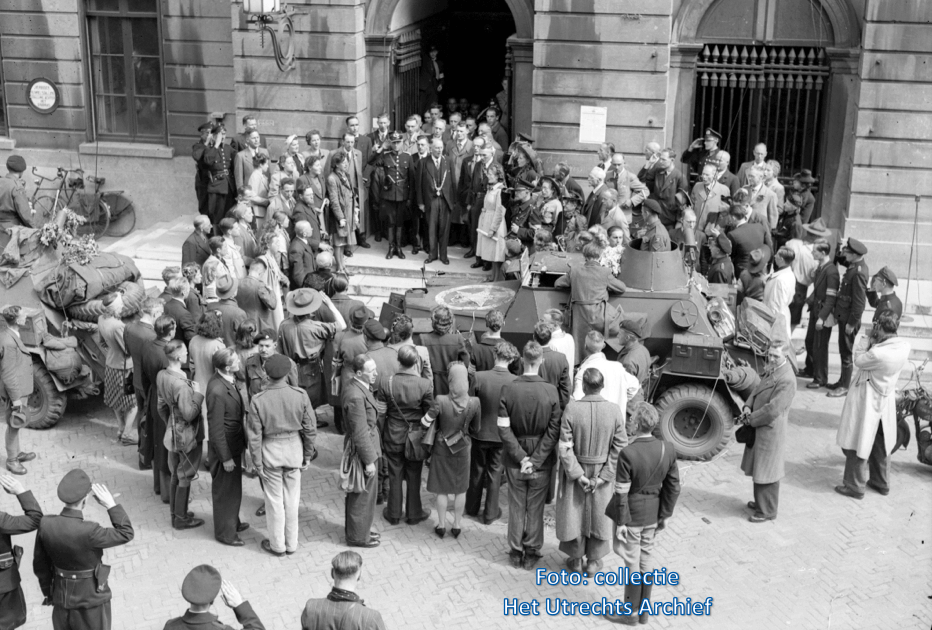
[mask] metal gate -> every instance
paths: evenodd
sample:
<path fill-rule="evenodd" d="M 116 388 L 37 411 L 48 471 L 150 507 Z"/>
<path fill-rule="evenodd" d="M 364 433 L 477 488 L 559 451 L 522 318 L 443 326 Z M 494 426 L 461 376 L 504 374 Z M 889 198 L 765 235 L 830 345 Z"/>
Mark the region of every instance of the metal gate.
<path fill-rule="evenodd" d="M 707 44 L 698 58 L 696 75 L 697 81 L 694 116 L 693 137 L 699 138 L 706 127 L 711 127 L 723 134 L 722 147 L 731 154 L 733 168 L 751 158 L 754 145 L 761 142 L 767 145 L 769 158 L 778 160 L 782 168 L 781 179 L 789 180 L 799 169 L 810 168 L 818 180 L 821 173 L 821 142 L 829 67 L 824 49 L 809 47 L 787 47 L 783 46 Z"/>
<path fill-rule="evenodd" d="M 421 33 L 419 29 L 401 34 L 395 43 L 394 56 L 394 75 L 392 83 L 392 113 L 393 129 L 403 130 L 406 118 L 414 113 L 419 112 L 421 51 Z"/>

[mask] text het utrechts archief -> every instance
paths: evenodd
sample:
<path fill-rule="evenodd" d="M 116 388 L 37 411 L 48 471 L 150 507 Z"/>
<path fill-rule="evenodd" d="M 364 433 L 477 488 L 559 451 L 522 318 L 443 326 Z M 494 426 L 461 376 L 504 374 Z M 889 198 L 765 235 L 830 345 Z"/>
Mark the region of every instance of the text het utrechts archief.
<path fill-rule="evenodd" d="M 504 616 L 568 616 L 635 615 L 646 614 L 656 616 L 703 616 L 712 614 L 713 597 L 700 601 L 694 601 L 690 598 L 681 599 L 676 597 L 668 601 L 642 600 L 639 610 L 633 610 L 632 603 L 617 599 L 611 600 L 605 597 L 597 601 L 576 601 L 560 597 L 554 598 L 523 600 L 504 598 Z M 537 586 L 548 585 L 586 586 L 591 583 L 597 586 L 617 586 L 638 585 L 677 586 L 680 582 L 679 574 L 663 568 L 645 572 L 632 571 L 625 566 L 611 572 L 599 572 L 591 575 L 565 571 L 550 571 L 542 567 L 536 570 L 536 582 Z"/>

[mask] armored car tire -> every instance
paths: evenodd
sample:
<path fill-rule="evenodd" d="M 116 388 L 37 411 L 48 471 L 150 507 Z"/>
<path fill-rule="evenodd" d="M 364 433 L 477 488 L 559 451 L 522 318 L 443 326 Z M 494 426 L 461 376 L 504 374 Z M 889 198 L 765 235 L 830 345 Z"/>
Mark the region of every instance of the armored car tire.
<path fill-rule="evenodd" d="M 659 429 L 661 437 L 674 445 L 679 458 L 687 460 L 709 460 L 722 451 L 727 445 L 731 438 L 733 426 L 733 419 L 730 407 L 723 396 L 706 385 L 698 383 L 682 383 L 674 386 L 666 390 L 655 403 L 660 416 Z"/>
<path fill-rule="evenodd" d="M 123 294 L 122 298 L 124 307 L 120 317 L 126 317 L 137 313 L 146 297 L 145 289 L 137 283 L 132 281 L 125 281 L 117 287 Z M 96 323 L 100 315 L 108 309 L 101 299 L 94 299 L 85 303 L 67 307 L 67 312 L 70 317 L 80 321 Z"/>
<path fill-rule="evenodd" d="M 49 373 L 42 364 L 34 360 L 32 364 L 33 380 L 33 394 L 29 396 L 26 408 L 26 428 L 35 429 L 47 429 L 56 425 L 64 413 L 67 405 L 67 394 L 59 392 Z"/>

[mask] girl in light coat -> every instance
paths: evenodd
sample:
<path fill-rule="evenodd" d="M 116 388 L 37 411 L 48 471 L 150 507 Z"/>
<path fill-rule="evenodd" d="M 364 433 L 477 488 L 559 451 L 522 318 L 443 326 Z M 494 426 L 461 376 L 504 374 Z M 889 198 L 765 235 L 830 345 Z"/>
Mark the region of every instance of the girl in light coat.
<path fill-rule="evenodd" d="M 895 388 L 901 371 L 909 356 L 910 344 L 897 336 L 898 321 L 892 314 L 884 313 L 879 316 L 870 334 L 868 351 L 855 358 L 855 370 L 852 384 L 846 396 L 836 440 L 846 457 L 843 484 L 834 488 L 837 493 L 857 499 L 863 498 L 866 484 L 884 496 L 889 493 L 887 473 L 889 455 L 893 452 L 897 437 L 895 399 Z M 865 475 L 869 470 L 869 475 L 865 481 Z"/>

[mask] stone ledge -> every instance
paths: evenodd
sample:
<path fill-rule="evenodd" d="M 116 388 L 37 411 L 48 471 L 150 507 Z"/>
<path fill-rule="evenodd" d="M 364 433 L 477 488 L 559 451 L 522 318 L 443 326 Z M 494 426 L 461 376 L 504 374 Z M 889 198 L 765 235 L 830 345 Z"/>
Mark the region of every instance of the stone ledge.
<path fill-rule="evenodd" d="M 92 155 L 169 159 L 174 158 L 174 148 L 169 146 L 140 143 L 106 142 L 86 142 L 79 145 L 79 154 Z"/>
<path fill-rule="evenodd" d="M 5 137 L 0 137 L 0 150 L 14 150 L 16 145 L 16 140 L 11 138 Z"/>

